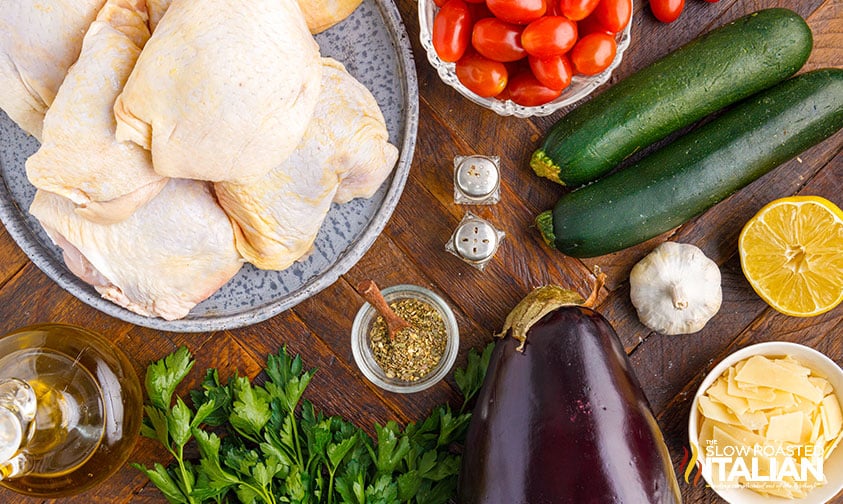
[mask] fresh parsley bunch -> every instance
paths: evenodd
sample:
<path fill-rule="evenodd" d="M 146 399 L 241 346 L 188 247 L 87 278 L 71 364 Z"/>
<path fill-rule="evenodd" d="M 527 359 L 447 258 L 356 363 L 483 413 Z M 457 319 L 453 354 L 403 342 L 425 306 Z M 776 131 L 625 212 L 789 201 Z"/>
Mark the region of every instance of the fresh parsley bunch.
<path fill-rule="evenodd" d="M 455 494 L 460 457 L 453 447 L 463 442 L 470 417 L 465 407 L 481 387 L 493 348 L 490 343 L 481 354 L 472 349 L 465 369 L 456 369 L 454 377 L 465 399 L 460 412 L 454 413 L 448 405 L 439 406 L 424 420 L 402 428 L 394 422 L 375 426 L 376 439 L 339 416 L 324 417 L 303 395 L 316 371 L 304 369 L 300 356 L 291 357 L 284 348 L 268 358 L 263 385 L 236 375 L 222 385 L 216 369 L 208 369 L 200 390 L 190 392 L 192 408 L 180 397 L 172 398 L 175 390 L 195 364 L 188 350 L 183 347 L 147 368 L 145 384 L 148 397 L 142 435 L 160 441 L 175 459 L 169 468 L 157 463 L 151 468 L 136 464 L 172 503 L 194 504 L 216 502 L 316 504 L 320 503 L 389 504 L 400 502 L 420 504 L 447 503 Z M 191 441 L 198 450 L 198 457 L 188 457 L 187 452 L 194 452 Z"/>

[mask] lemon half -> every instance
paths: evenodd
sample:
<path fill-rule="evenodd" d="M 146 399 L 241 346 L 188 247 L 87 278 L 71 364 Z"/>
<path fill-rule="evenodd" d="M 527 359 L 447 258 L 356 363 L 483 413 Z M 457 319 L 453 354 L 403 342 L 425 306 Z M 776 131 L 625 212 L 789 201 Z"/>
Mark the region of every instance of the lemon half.
<path fill-rule="evenodd" d="M 757 294 L 774 309 L 789 316 L 808 317 L 818 315 L 831 310 L 843 300 L 843 211 L 830 201 L 819 196 L 795 196 L 774 200 L 762 208 L 743 228 L 739 240 L 740 261 L 743 273 Z"/>

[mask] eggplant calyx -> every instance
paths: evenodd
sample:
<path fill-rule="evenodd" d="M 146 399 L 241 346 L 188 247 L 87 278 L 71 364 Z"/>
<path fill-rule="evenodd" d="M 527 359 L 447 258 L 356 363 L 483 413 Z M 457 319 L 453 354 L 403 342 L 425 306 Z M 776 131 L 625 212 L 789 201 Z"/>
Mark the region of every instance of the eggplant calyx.
<path fill-rule="evenodd" d="M 503 337 L 511 330 L 510 335 L 521 343 L 515 350 L 523 353 L 527 337 L 527 333 L 533 325 L 549 313 L 562 307 L 569 306 L 582 306 L 591 308 L 595 305 L 600 290 L 605 282 L 606 276 L 596 265 L 594 269 L 595 279 L 590 296 L 586 300 L 576 292 L 556 285 L 547 285 L 536 288 L 517 304 L 513 310 L 507 315 L 503 329 L 494 336 Z"/>

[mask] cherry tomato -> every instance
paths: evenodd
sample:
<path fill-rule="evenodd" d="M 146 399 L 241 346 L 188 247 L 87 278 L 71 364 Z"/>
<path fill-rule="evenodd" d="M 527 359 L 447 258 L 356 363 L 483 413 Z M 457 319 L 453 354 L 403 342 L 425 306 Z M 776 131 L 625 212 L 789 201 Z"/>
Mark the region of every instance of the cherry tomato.
<path fill-rule="evenodd" d="M 511 23 L 522 24 L 527 24 L 545 14 L 547 6 L 546 0 L 487 0 L 486 4 L 491 12 L 500 19 Z"/>
<path fill-rule="evenodd" d="M 495 96 L 496 99 L 503 101 L 509 100 L 510 98 L 509 88 L 507 86 L 502 92 Z"/>
<path fill-rule="evenodd" d="M 484 1 L 483 3 L 468 3 L 469 10 L 471 14 L 472 21 L 475 22 L 481 19 L 494 16 L 488 8 Z"/>
<path fill-rule="evenodd" d="M 577 28 L 576 23 L 564 17 L 558 16 L 545 16 L 532 22 L 525 27 L 521 36 L 521 42 L 525 50 L 531 55 L 539 57 L 547 57 L 564 54 L 573 47 L 577 39 Z"/>
<path fill-rule="evenodd" d="M 629 22 L 631 17 L 632 4 L 630 0 L 600 0 L 598 4 L 592 13 L 588 18 L 594 18 L 595 22 L 609 31 L 613 33 L 622 32 Z"/>
<path fill-rule="evenodd" d="M 549 102 L 560 96 L 562 91 L 559 89 L 552 89 L 544 85 L 529 71 L 523 71 L 511 77 L 508 86 L 509 96 L 512 101 L 523 106 L 538 106 Z"/>
<path fill-rule="evenodd" d="M 434 2 L 436 6 L 441 8 L 446 2 L 447 4 L 447 0 L 434 0 Z"/>
<path fill-rule="evenodd" d="M 560 8 L 563 15 L 573 21 L 578 21 L 587 17 L 595 8 L 599 1 L 600 0 L 561 0 Z"/>
<path fill-rule="evenodd" d="M 500 94 L 506 88 L 508 80 L 508 73 L 506 67 L 503 63 L 491 60 L 473 51 L 469 51 L 456 63 L 455 70 L 457 77 L 461 83 L 474 93 L 482 97 L 493 97 Z"/>
<path fill-rule="evenodd" d="M 435 16 L 432 31 L 432 40 L 435 51 L 442 60 L 448 62 L 455 62 L 462 57 L 469 45 L 471 38 L 472 19 L 467 4 L 462 0 L 448 0 Z"/>
<path fill-rule="evenodd" d="M 570 58 L 576 72 L 585 75 L 595 75 L 606 69 L 611 63 L 616 55 L 617 47 L 614 37 L 604 33 L 591 33 L 579 39 L 579 40 L 571 51 Z"/>
<path fill-rule="evenodd" d="M 670 23 L 676 20 L 679 16 L 684 8 L 685 0 L 650 0 L 650 7 L 653 14 L 659 21 L 666 23 Z"/>
<path fill-rule="evenodd" d="M 549 88 L 562 90 L 570 85 L 573 74 L 573 67 L 567 55 L 558 55 L 545 58 L 539 58 L 532 56 L 528 56 L 529 65 L 533 74 L 540 83 Z"/>
<path fill-rule="evenodd" d="M 515 61 L 524 58 L 527 54 L 521 42 L 522 26 L 506 22 L 494 17 L 480 19 L 473 27 L 471 42 L 475 50 L 486 58 L 501 62 Z"/>
<path fill-rule="evenodd" d="M 545 15 L 552 16 L 563 16 L 561 9 L 560 0 L 547 0 L 547 7 Z"/>
<path fill-rule="evenodd" d="M 605 33 L 614 36 L 615 34 L 607 29 L 599 23 L 593 13 L 584 19 L 577 22 L 578 36 L 581 38 L 591 33 Z"/>

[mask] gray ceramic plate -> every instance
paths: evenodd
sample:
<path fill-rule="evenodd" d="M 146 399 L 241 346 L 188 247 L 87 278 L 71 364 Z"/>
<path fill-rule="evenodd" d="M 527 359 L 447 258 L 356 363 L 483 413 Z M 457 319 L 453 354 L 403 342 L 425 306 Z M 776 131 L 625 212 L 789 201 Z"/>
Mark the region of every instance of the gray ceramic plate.
<path fill-rule="evenodd" d="M 360 199 L 332 207 L 317 238 L 314 252 L 306 259 L 281 272 L 260 271 L 248 264 L 228 283 L 211 297 L 193 309 L 187 318 L 171 322 L 137 315 L 101 298 L 98 293 L 67 270 L 61 258 L 61 254 L 27 211 L 36 189 L 26 180 L 24 165 L 26 159 L 38 149 L 38 143 L 21 130 L 0 110 L 0 218 L 12 237 L 35 264 L 62 287 L 87 304 L 114 317 L 142 326 L 169 331 L 200 332 L 240 327 L 262 321 L 293 306 L 330 285 L 351 268 L 366 252 L 383 229 L 398 201 L 410 169 L 418 123 L 418 95 L 417 80 L 408 37 L 393 0 L 364 0 L 361 6 L 346 20 L 317 36 L 323 55 L 332 57 L 344 63 L 348 71 L 371 90 L 380 105 L 387 123 L 391 142 L 400 148 L 400 158 L 391 176 L 371 199 Z"/>

